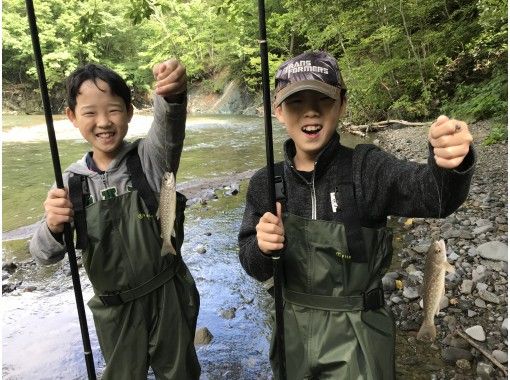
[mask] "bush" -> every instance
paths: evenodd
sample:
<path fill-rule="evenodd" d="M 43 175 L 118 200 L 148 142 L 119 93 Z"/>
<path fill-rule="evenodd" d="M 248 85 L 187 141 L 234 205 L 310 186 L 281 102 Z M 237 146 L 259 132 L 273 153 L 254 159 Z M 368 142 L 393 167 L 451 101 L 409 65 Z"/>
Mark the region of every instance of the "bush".
<path fill-rule="evenodd" d="M 457 90 L 453 99 L 442 106 L 442 112 L 460 118 L 464 119 L 469 122 L 473 122 L 485 119 L 489 119 L 506 116 L 508 107 L 507 94 L 507 80 L 506 73 L 495 73 L 492 78 L 485 82 L 460 85 Z"/>

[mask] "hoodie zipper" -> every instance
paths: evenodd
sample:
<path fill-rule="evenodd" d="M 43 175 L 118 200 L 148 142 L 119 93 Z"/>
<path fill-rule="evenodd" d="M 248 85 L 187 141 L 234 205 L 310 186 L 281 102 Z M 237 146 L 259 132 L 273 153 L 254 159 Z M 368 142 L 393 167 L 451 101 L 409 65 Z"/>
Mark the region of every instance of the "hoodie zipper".
<path fill-rule="evenodd" d="M 314 179 L 315 177 L 315 170 L 316 162 L 314 162 L 314 169 L 312 173 L 311 190 L 312 211 L 312 220 L 316 220 L 317 218 L 317 205 L 316 196 Z"/>
<path fill-rule="evenodd" d="M 105 188 L 109 188 L 108 187 L 107 175 L 105 171 L 104 173 L 100 174 L 103 184 Z"/>
<path fill-rule="evenodd" d="M 298 176 L 308 185 L 310 189 L 312 214 L 311 217 L 312 221 L 317 219 L 317 204 L 315 188 L 315 180 L 314 182 L 315 175 L 315 171 L 316 163 L 318 162 L 314 162 L 314 168 L 312 174 L 312 181 L 310 182 L 305 179 L 297 170 L 294 166 L 295 165 L 291 165 L 291 167 Z"/>

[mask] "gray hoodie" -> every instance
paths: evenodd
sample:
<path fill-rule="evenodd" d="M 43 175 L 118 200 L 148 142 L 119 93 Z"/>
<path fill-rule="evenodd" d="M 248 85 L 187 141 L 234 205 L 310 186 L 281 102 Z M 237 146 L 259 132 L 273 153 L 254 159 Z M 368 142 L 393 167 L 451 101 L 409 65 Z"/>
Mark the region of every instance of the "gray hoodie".
<path fill-rule="evenodd" d="M 86 162 L 87 156 L 91 153 L 86 153 L 80 160 L 70 165 L 63 173 L 64 184 L 67 188 L 69 176 L 73 173 L 86 176 L 91 196 L 94 201 L 101 200 L 101 191 L 110 187 L 116 187 L 118 196 L 127 192 L 131 182 L 126 163 L 126 154 L 133 149 L 137 149 L 145 175 L 152 190 L 158 194 L 160 190 L 160 182 L 164 171 L 168 169 L 176 174 L 178 169 L 185 133 L 186 111 L 186 100 L 181 104 L 166 102 L 162 96 L 154 95 L 154 119 L 146 137 L 138 141 L 130 143 L 124 141 L 122 146 L 117 155 L 103 174 L 88 169 Z M 62 260 L 66 252 L 65 245 L 54 237 L 47 226 L 44 217 L 32 238 L 29 247 L 31 253 L 38 263 L 46 265 Z M 164 168 L 167 161 L 170 168 Z"/>

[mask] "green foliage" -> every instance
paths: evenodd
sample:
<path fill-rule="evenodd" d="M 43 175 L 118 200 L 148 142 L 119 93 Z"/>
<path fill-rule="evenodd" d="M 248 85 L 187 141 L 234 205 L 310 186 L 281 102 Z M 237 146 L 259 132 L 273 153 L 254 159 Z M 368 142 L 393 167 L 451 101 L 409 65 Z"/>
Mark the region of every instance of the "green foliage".
<path fill-rule="evenodd" d="M 488 80 L 482 82 L 470 84 L 463 84 L 459 85 L 456 91 L 455 96 L 451 101 L 447 102 L 443 108 L 443 112 L 466 120 L 472 122 L 480 120 L 493 118 L 507 113 L 507 100 L 508 96 L 507 91 L 507 79 L 506 72 L 499 72 Z"/>
<path fill-rule="evenodd" d="M 367 0 L 362 2 L 321 0 L 306 2 L 299 0 L 266 0 L 266 13 L 270 74 L 272 79 L 279 64 L 290 57 L 306 50 L 325 49 L 338 58 L 349 93 L 348 116 L 355 122 L 397 117 L 411 120 L 432 118 L 441 111 L 447 111 L 472 120 L 506 114 L 507 30 L 507 3 L 502 0 L 462 0 L 451 2 L 440 0 L 427 0 L 411 2 L 400 0 Z M 86 62 L 100 62 L 112 67 L 125 77 L 137 94 L 149 92 L 153 84 L 151 66 L 170 57 L 178 57 L 185 64 L 190 82 L 203 81 L 214 90 L 221 91 L 221 83 L 208 84 L 209 78 L 220 72 L 228 72 L 231 79 L 239 79 L 253 92 L 261 89 L 258 17 L 257 3 L 252 0 L 130 0 L 126 2 L 91 0 L 64 2 L 60 0 L 36 0 L 35 4 L 48 82 L 54 96 L 61 92 L 63 79 L 76 67 Z M 37 84 L 24 6 L 19 0 L 3 0 L 3 84 Z"/>
<path fill-rule="evenodd" d="M 506 123 L 502 121 L 496 121 L 492 123 L 491 130 L 489 134 L 483 142 L 484 145 L 489 145 L 501 142 L 506 142 L 508 138 L 508 127 Z"/>

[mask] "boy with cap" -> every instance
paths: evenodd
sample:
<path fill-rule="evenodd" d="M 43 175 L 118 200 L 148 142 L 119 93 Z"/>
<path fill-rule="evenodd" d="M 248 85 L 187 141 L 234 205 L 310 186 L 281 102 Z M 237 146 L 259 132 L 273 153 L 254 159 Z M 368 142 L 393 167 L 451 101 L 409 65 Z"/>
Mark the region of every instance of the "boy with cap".
<path fill-rule="evenodd" d="M 88 303 L 93 315 L 98 339 L 106 364 L 102 375 L 102 379 L 146 379 L 149 366 L 153 369 L 156 379 L 199 379 L 200 369 L 193 343 L 199 303 L 198 293 L 193 279 L 180 254 L 183 236 L 185 197 L 177 192 L 173 245 L 178 253 L 162 255 L 159 223 L 156 218 L 161 181 L 165 171 L 177 172 L 185 134 L 187 81 L 185 68 L 179 61 L 172 59 L 154 66 L 153 72 L 156 82 L 154 101 L 154 120 L 145 138 L 129 143 L 124 140 L 133 112 L 130 90 L 125 81 L 115 72 L 101 65 L 89 64 L 75 70 L 67 80 L 67 117 L 93 147 L 81 160 L 71 165 L 63 174 L 66 189 L 51 188 L 44 203 L 45 217 L 30 242 L 30 250 L 38 263 L 49 264 L 62 260 L 66 251 L 62 235 L 64 223 L 73 222 L 77 235 L 77 248 L 82 248 L 82 260 L 95 294 Z"/>
<path fill-rule="evenodd" d="M 465 123 L 441 115 L 429 128 L 429 164 L 419 164 L 397 159 L 373 145 L 363 144 L 351 149 L 340 144 L 336 127 L 346 108 L 346 89 L 335 59 L 325 52 L 306 52 L 282 64 L 276 74 L 274 107 L 276 117 L 285 127 L 290 138 L 284 145 L 284 162 L 275 164 L 275 176 L 282 175 L 285 188 L 285 199 L 277 205 L 277 216 L 268 212 L 266 167 L 260 170 L 250 179 L 245 211 L 239 234 L 240 262 L 248 274 L 260 281 L 270 280 L 272 275 L 272 252 L 284 249 L 282 254 L 284 278 L 283 283 L 286 365 L 288 379 L 391 379 L 395 377 L 394 362 L 395 329 L 393 319 L 385 305 L 381 279 L 391 263 L 392 235 L 386 224 L 387 216 L 444 217 L 456 210 L 467 197 L 475 161 L 471 135 Z M 278 365 L 273 337 L 270 360 L 276 377 Z"/>

